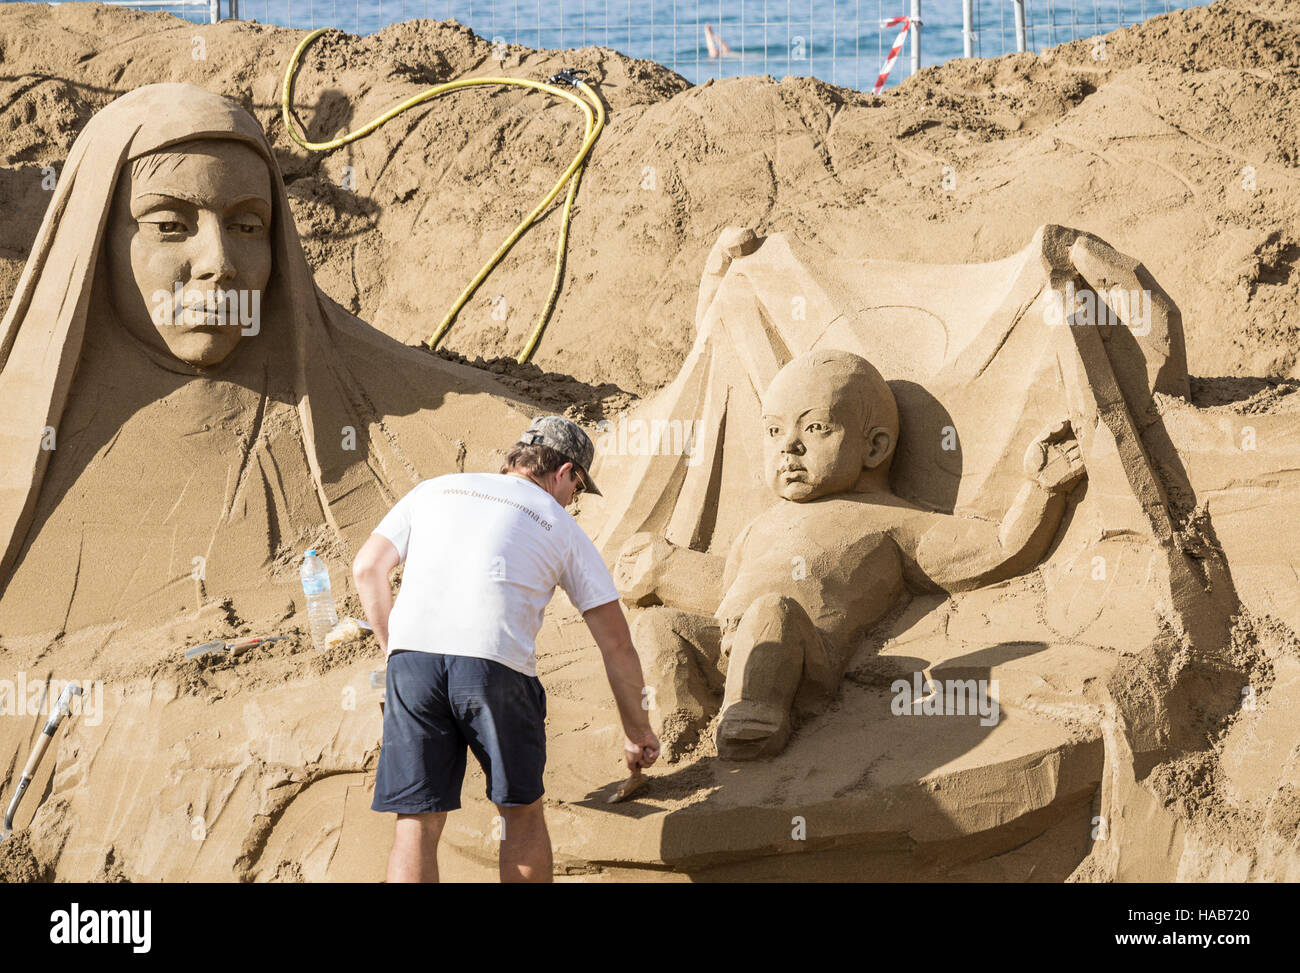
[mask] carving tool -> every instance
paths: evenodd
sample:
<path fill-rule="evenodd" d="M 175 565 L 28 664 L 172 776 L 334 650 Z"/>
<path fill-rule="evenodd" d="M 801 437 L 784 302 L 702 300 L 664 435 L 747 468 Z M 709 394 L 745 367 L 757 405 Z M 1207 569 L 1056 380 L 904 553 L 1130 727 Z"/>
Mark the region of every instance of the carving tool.
<path fill-rule="evenodd" d="M 633 768 L 631 776 L 620 784 L 616 791 L 608 799 L 608 803 L 617 803 L 625 800 L 645 787 L 649 779 L 643 775 L 642 770 L 639 766 Z"/>
<path fill-rule="evenodd" d="M 253 637 L 230 642 L 223 640 L 210 641 L 194 647 L 185 652 L 185 659 L 191 659 L 209 653 L 219 653 L 228 651 L 231 657 L 238 657 L 250 649 L 260 644 L 267 644 L 286 639 L 285 635 L 272 637 Z"/>
<path fill-rule="evenodd" d="M 30 755 L 5 815 L 3 828 L 0 832 L 0 842 L 7 840 L 12 835 L 12 822 L 19 804 L 34 776 L 37 768 L 63 718 L 69 715 L 71 697 L 82 696 L 84 692 L 82 687 L 74 683 L 68 683 L 61 692 L 54 709 Z"/>

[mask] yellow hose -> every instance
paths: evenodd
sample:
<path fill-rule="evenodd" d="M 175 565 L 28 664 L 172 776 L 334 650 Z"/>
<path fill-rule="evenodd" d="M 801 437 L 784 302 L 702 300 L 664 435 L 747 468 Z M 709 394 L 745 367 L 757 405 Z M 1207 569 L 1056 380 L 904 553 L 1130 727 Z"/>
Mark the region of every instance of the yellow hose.
<path fill-rule="evenodd" d="M 576 87 L 583 97 L 546 82 L 514 78 L 468 78 L 436 85 L 400 103 L 354 131 L 326 142 L 310 142 L 297 131 L 293 121 L 291 107 L 294 82 L 300 60 L 307 47 L 328 28 L 320 28 L 306 35 L 294 51 L 286 70 L 282 90 L 282 115 L 287 132 L 294 141 L 309 151 L 326 151 L 343 146 L 364 137 L 404 111 L 453 90 L 482 85 L 504 85 L 534 89 L 568 100 L 584 111 L 585 131 L 581 149 L 550 191 L 511 233 L 463 291 L 425 344 L 433 350 L 450 328 L 459 312 L 516 242 L 552 203 L 567 183 L 569 188 L 565 202 L 556 253 L 555 271 L 547 300 L 524 350 L 516 358 L 520 364 L 527 362 L 535 350 L 557 302 L 561 286 L 573 204 L 587 159 L 606 122 L 606 115 L 602 100 L 587 83 L 570 71 L 558 73 L 552 80 L 561 79 Z"/>

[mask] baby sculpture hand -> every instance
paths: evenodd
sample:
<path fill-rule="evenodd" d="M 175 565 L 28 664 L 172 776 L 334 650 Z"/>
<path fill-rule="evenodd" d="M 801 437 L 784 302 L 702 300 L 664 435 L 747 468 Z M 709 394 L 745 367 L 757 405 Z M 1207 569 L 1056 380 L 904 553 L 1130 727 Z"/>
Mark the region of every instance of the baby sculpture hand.
<path fill-rule="evenodd" d="M 1079 444 L 1075 437 L 1069 420 L 1062 420 L 1045 427 L 1027 449 L 1024 459 L 1024 472 L 1031 480 L 1050 493 L 1059 494 L 1068 492 L 1086 473 Z"/>
<path fill-rule="evenodd" d="M 629 603 L 636 605 L 654 604 L 660 601 L 656 591 L 661 577 L 661 571 L 673 545 L 661 536 L 650 532 L 640 532 L 630 536 L 621 549 L 614 568 L 613 576 L 617 587 Z"/>

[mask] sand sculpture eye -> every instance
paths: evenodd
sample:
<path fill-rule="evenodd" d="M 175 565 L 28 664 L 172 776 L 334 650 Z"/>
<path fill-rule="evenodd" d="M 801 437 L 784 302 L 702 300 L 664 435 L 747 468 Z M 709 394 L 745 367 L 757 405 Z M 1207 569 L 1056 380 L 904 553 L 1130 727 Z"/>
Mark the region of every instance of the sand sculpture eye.
<path fill-rule="evenodd" d="M 188 226 L 184 219 L 180 214 L 168 212 L 162 213 L 156 212 L 138 221 L 140 227 L 152 229 L 155 234 L 165 237 L 177 237 L 187 232 Z"/>
<path fill-rule="evenodd" d="M 254 237 L 260 235 L 265 229 L 265 225 L 261 219 L 253 214 L 244 214 L 231 221 L 230 226 L 234 231 L 243 236 Z"/>

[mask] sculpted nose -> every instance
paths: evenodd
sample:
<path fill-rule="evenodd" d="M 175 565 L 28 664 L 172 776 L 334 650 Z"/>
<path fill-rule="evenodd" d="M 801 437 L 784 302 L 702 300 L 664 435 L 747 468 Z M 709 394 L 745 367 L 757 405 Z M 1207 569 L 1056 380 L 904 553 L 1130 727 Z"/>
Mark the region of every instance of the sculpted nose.
<path fill-rule="evenodd" d="M 217 219 L 200 220 L 200 227 L 194 238 L 194 253 L 191 263 L 192 277 L 197 280 L 209 281 L 218 284 L 226 284 L 233 280 L 237 272 L 224 230 Z"/>

